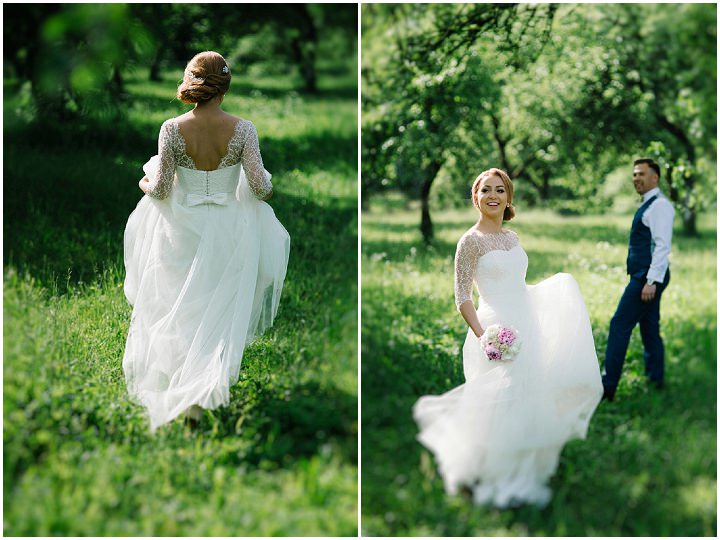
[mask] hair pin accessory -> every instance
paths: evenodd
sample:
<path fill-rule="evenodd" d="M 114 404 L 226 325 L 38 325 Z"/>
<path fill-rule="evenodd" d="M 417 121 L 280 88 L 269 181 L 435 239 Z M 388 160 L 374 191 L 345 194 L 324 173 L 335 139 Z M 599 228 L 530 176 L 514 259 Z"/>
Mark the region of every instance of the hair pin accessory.
<path fill-rule="evenodd" d="M 204 79 L 200 77 L 195 76 L 195 74 L 191 71 L 186 71 L 185 74 L 192 82 L 200 83 L 204 83 Z"/>

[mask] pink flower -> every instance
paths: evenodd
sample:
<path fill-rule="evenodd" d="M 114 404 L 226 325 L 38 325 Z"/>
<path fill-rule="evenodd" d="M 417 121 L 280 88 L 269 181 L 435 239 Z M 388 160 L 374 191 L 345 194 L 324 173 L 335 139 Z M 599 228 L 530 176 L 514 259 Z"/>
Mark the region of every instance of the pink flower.
<path fill-rule="evenodd" d="M 502 328 L 498 334 L 498 338 L 499 342 L 507 345 L 511 345 L 515 342 L 516 337 L 510 329 L 506 328 Z"/>
<path fill-rule="evenodd" d="M 502 357 L 502 353 L 493 345 L 489 344 L 485 349 L 486 356 L 487 356 L 489 360 L 500 360 Z"/>

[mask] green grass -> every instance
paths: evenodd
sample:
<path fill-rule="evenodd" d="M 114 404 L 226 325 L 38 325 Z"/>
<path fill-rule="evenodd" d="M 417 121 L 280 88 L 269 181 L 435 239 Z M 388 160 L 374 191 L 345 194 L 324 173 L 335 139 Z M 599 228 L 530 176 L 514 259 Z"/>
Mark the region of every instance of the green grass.
<path fill-rule="evenodd" d="M 141 196 L 137 186 L 143 162 L 155 153 L 160 122 L 188 109 L 172 99 L 176 77 L 169 76 L 161 83 L 148 83 L 138 76 L 127 83 L 131 98 L 114 122 L 86 119 L 63 126 L 25 124 L 12 94 L 5 93 L 4 354 L 4 531 L 5 535 L 171 535 L 210 536 L 319 535 L 356 536 L 357 528 L 357 113 L 354 78 L 320 80 L 321 94 L 312 97 L 289 90 L 281 82 L 235 80 L 223 107 L 228 111 L 251 120 L 257 125 L 266 168 L 274 174 L 275 197 L 269 202 L 292 237 L 290 264 L 276 325 L 247 349 L 238 384 L 232 388 L 230 406 L 206 413 L 195 431 L 176 420 L 151 436 L 143 409 L 128 400 L 121 364 L 131 309 L 123 295 L 122 239 L 125 222 Z"/>
<path fill-rule="evenodd" d="M 659 393 L 648 388 L 643 375 L 642 347 L 638 330 L 634 333 L 615 403 L 602 402 L 594 415 L 586 441 L 571 441 L 563 451 L 558 471 L 552 479 L 553 499 L 546 508 L 524 507 L 504 511 L 475 506 L 462 497 L 446 497 L 432 455 L 415 440 L 417 429 L 411 416 L 411 407 L 421 395 L 442 393 L 463 382 L 461 351 L 467 328 L 453 304 L 453 259 L 456 241 L 476 220 L 475 210 L 434 212 L 437 240 L 431 248 L 423 247 L 417 227 L 419 212 L 415 209 L 391 209 L 386 204 L 362 215 L 362 518 L 362 534 L 372 536 L 615 536 L 716 535 L 716 215 L 703 216 L 700 223 L 701 239 L 687 239 L 676 233 L 673 246 L 671 283 L 663 296 L 661 330 L 665 340 L 667 389 Z M 522 212 L 507 226 L 517 231 L 529 258 L 527 283 L 535 283 L 558 272 L 569 272 L 577 279 L 589 309 L 598 357 L 603 362 L 609 322 L 626 282 L 624 265 L 630 216 L 593 216 L 565 218 L 541 211 Z"/>

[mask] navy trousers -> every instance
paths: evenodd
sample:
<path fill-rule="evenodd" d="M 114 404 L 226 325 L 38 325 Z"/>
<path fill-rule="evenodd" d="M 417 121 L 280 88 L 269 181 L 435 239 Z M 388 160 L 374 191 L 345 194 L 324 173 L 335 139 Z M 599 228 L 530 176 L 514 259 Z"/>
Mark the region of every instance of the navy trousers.
<path fill-rule="evenodd" d="M 615 389 L 619 382 L 630 338 L 634 327 L 639 323 L 644 350 L 645 372 L 646 376 L 653 381 L 660 383 L 664 378 L 664 345 L 659 331 L 660 311 L 660 301 L 662 293 L 669 283 L 670 273 L 668 268 L 664 282 L 656 284 L 656 293 L 654 299 L 649 302 L 642 302 L 641 292 L 646 282 L 632 277 L 621 298 L 615 313 L 611 321 L 605 357 L 605 371 L 603 375 L 603 384 L 606 388 Z"/>

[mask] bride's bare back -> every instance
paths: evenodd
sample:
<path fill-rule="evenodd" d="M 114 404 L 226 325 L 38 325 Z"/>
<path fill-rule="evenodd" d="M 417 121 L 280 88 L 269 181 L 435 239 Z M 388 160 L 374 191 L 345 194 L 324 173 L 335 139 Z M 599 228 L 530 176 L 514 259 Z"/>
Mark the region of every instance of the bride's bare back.
<path fill-rule="evenodd" d="M 221 111 L 197 114 L 196 110 L 168 120 L 161 126 L 158 144 L 159 165 L 157 177 L 151 181 L 146 177 L 140 182 L 141 188 L 149 196 L 160 199 L 166 198 L 172 189 L 175 167 L 179 166 L 202 171 L 213 171 L 241 163 L 251 190 L 256 197 L 265 200 L 272 196 L 272 185 L 269 174 L 265 171 L 260 152 L 257 132 L 252 122 L 234 117 Z"/>
<path fill-rule="evenodd" d="M 214 170 L 218 168 L 222 159 L 228 154 L 228 143 L 233 136 L 239 119 L 221 111 L 211 115 L 198 115 L 193 110 L 177 118 L 179 130 L 185 142 L 186 152 L 199 170 Z"/>

